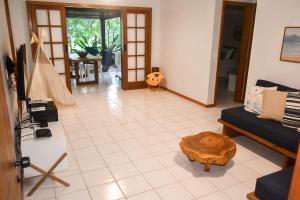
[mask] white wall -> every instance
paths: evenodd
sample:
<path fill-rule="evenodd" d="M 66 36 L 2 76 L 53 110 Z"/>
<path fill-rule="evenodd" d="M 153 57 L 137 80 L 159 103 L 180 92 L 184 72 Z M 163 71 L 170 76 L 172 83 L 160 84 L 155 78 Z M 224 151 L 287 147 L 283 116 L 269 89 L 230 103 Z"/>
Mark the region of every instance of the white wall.
<path fill-rule="evenodd" d="M 27 10 L 26 5 L 26 0 L 9 0 L 9 4 L 11 16 L 12 27 L 15 46 L 18 47 L 23 44 L 27 44 L 26 47 L 26 55 L 29 68 L 27 69 L 30 70 L 33 66 L 32 57 L 30 45 L 28 45 L 30 42 L 30 38 L 28 26 Z"/>
<path fill-rule="evenodd" d="M 214 99 L 216 74 L 221 21 L 222 6 L 223 0 L 191 0 L 187 1 L 177 0 L 163 0 L 161 8 L 161 67 L 166 76 L 166 81 L 165 86 L 170 89 L 208 105 L 214 103 Z M 255 3 L 257 0 L 235 0 L 242 2 Z"/>
<path fill-rule="evenodd" d="M 208 90 L 211 59 L 212 46 L 214 26 L 214 13 L 216 0 L 191 0 L 187 1 L 177 0 L 163 0 L 161 8 L 161 65 L 162 71 L 166 76 L 165 86 L 170 89 L 204 103 L 208 103 Z"/>
<path fill-rule="evenodd" d="M 300 89 L 300 63 L 293 63 L 280 61 L 280 56 L 284 30 L 285 26 L 300 26 L 300 0 L 258 0 L 257 11 L 252 50 L 252 54 L 250 64 L 248 82 L 248 88 L 252 85 L 254 85 L 257 79 L 264 79 L 288 85 Z"/>
<path fill-rule="evenodd" d="M 160 30 L 159 32 L 160 26 L 160 0 L 37 0 L 39 1 L 56 2 L 79 3 L 87 4 L 110 5 L 126 6 L 147 7 L 152 7 L 152 66 L 159 66 L 160 56 Z M 25 36 L 25 38 L 21 35 L 23 31 L 28 32 L 28 29 L 21 24 L 28 26 L 26 11 L 22 8 L 21 15 L 22 20 L 20 20 L 20 15 L 12 15 L 12 20 L 15 27 L 18 27 L 17 30 L 21 30 L 20 35 L 17 35 L 17 41 L 26 41 L 29 36 Z M 24 7 L 24 5 L 19 5 L 24 3 L 27 0 L 12 0 L 19 3 L 15 3 L 15 6 L 19 7 L 19 8 Z M 24 19 L 25 21 L 23 24 L 23 21 Z"/>

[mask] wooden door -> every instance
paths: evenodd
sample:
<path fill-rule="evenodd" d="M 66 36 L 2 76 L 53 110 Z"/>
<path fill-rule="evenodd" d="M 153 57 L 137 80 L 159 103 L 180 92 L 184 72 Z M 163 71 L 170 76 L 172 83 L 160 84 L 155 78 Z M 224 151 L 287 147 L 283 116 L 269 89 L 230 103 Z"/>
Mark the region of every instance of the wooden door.
<path fill-rule="evenodd" d="M 145 76 L 151 72 L 151 17 L 152 19 L 151 9 L 126 9 L 122 11 L 123 29 L 123 44 L 124 46 L 123 51 L 122 84 L 122 88 L 126 90 L 129 89 L 137 89 L 146 87 Z"/>
<path fill-rule="evenodd" d="M 4 85 L 5 81 L 2 72 L 0 75 L 0 200 L 22 200 L 22 195 L 21 184 L 18 180 L 20 176 L 20 173 L 14 165 L 16 161 L 15 147 L 13 137 L 13 131 L 10 123 L 8 106 L 7 102 L 5 89 Z"/>
<path fill-rule="evenodd" d="M 252 42 L 253 34 L 255 19 L 256 8 L 256 4 L 244 3 L 242 4 L 245 10 L 244 13 L 244 18 L 240 50 L 240 62 L 238 67 L 237 76 L 236 86 L 235 97 L 234 97 L 236 102 L 244 102 L 245 95 L 247 83 L 248 74 L 250 58 L 251 54 Z"/>
<path fill-rule="evenodd" d="M 65 9 L 63 6 L 55 5 L 32 5 L 29 1 L 27 5 L 28 7 L 29 22 L 31 30 L 31 32 L 38 34 L 42 28 L 45 34 L 44 43 L 44 49 L 47 55 L 50 59 L 55 67 L 56 70 L 66 82 L 67 87 L 71 92 L 71 85 L 69 59 L 67 47 L 66 18 Z M 34 46 L 32 50 L 34 56 L 36 50 Z"/>

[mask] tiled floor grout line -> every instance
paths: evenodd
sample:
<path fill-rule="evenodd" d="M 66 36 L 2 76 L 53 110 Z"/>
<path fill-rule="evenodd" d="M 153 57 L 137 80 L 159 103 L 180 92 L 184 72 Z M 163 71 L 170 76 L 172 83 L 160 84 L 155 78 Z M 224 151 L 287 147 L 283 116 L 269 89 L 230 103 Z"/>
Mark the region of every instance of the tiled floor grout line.
<path fill-rule="evenodd" d="M 119 184 L 118 181 L 123 180 L 121 179 L 117 180 L 116 177 L 115 178 L 110 168 L 109 166 L 108 168 L 109 170 L 113 177 L 114 177 L 115 181 L 117 184 L 119 188 L 123 194 L 126 199 L 131 197 L 132 196 L 139 195 L 137 194 L 135 194 L 127 197 L 124 193 Z M 145 181 L 151 186 L 152 190 L 155 190 L 152 186 L 137 168 L 138 174 L 140 176 L 142 176 Z M 130 160 L 130 158 L 128 163 L 131 163 L 136 169 L 136 167 L 132 160 Z M 134 176 L 130 176 L 122 179 L 126 179 L 128 178 L 137 176 L 138 175 L 132 175 Z M 124 151 L 124 149 L 122 149 L 122 148 L 117 141 L 116 143 L 120 148 L 121 149 Z M 150 189 L 149 191 L 145 191 L 141 193 L 138 193 L 140 194 L 151 191 Z M 96 147 L 97 151 L 99 150 Z M 122 165 L 122 163 L 118 164 L 121 165 Z M 106 161 L 102 158 L 104 161 L 104 162 Z M 100 151 L 99 154 L 101 154 Z M 127 153 L 125 152 L 124 152 L 125 154 Z M 118 165 L 113 165 L 116 166 Z M 127 154 L 126 156 L 128 156 Z"/>
<path fill-rule="evenodd" d="M 87 185 L 82 175 L 83 173 L 80 168 L 79 163 L 76 157 L 73 153 L 73 148 L 70 146 L 70 147 L 72 151 L 72 155 L 75 162 L 76 162 L 77 166 L 79 169 L 80 174 L 77 174 L 82 178 L 85 185 L 85 189 L 86 189 L 88 193 L 90 198 L 92 199 L 92 197 L 89 190 L 88 189 Z M 70 144 L 70 143 L 69 139 L 67 139 L 69 143 Z M 77 191 L 72 191 L 74 192 L 70 192 L 73 193 Z M 80 118 L 77 116 L 76 114 L 77 118 Z M 80 191 L 79 189 L 78 191 Z M 79 120 L 80 122 L 80 119 Z M 83 127 L 83 124 L 82 125 Z"/>
<path fill-rule="evenodd" d="M 124 197 L 126 197 L 127 198 L 125 194 L 123 192 L 118 183 L 118 181 L 123 180 L 121 179 L 117 180 L 114 176 L 110 168 L 105 161 L 98 149 L 96 144 L 92 141 L 93 145 L 96 149 L 99 155 L 105 163 L 106 167 L 110 172 L 122 193 L 123 193 Z M 156 193 L 156 190 L 162 187 L 166 187 L 170 185 L 172 185 L 177 182 L 175 182 L 170 184 L 164 185 L 160 187 L 156 188 L 152 187 L 152 186 L 140 171 L 138 170 L 139 171 L 139 175 L 143 177 L 152 188 L 152 191 L 153 189 Z M 119 144 L 120 141 L 116 141 L 116 139 L 114 142 L 118 145 L 123 152 L 127 156 L 126 152 Z M 185 188 L 185 186 L 180 183 L 184 180 L 177 180 L 171 173 L 171 175 L 181 186 Z M 138 175 L 134 175 L 124 178 L 122 179 L 124 179 L 137 176 Z M 145 172 L 148 173 L 156 171 L 159 171 L 160 169 L 157 170 L 149 171 Z M 129 161 L 133 166 L 135 166 L 131 159 Z M 152 158 L 156 159 L 155 156 L 150 153 Z M 135 195 L 127 196 L 129 197 L 133 196 L 138 195 L 138 194 L 133 194 Z M 106 184 L 104 183 L 96 186 L 95 187 Z M 194 197 L 187 189 L 186 191 Z M 123 163 L 119 163 L 118 165 L 120 165 L 125 164 Z M 86 184 L 87 189 L 89 193 L 90 195 L 90 193 Z M 147 192 L 146 190 L 145 192 L 139 193 L 140 194 Z M 111 133 L 107 133 L 110 135 L 111 137 Z M 124 140 L 120 140 L 123 141 L 128 140 L 126 139 Z M 145 159 L 143 158 L 141 159 L 137 159 L 140 160 Z M 162 144 L 160 143 L 162 142 L 158 143 L 156 144 Z M 165 154 L 169 153 L 168 151 L 167 153 L 163 153 Z M 75 158 L 77 162 L 78 162 L 76 158 Z M 117 165 L 113 165 L 113 166 L 117 166 Z M 94 171 L 96 170 L 92 170 L 90 171 Z M 161 198 L 159 194 L 158 194 L 160 198 Z M 171 152 L 173 152 L 172 149 Z M 160 162 L 159 159 L 158 162 Z M 129 131 L 131 130 L 126 130 Z M 146 149 L 148 152 L 147 148 Z M 159 154 L 162 155 L 164 154 Z M 167 168 L 166 170 L 168 171 Z M 91 195 L 90 196 L 92 199 Z M 112 139 L 114 140 L 114 138 Z M 91 188 L 93 188 L 92 186 Z M 197 196 L 196 198 L 198 198 Z"/>
<path fill-rule="evenodd" d="M 126 195 L 125 195 L 119 185 L 118 181 L 123 180 L 121 179 L 117 180 L 114 176 L 110 168 L 106 162 L 105 161 L 98 149 L 95 143 L 92 141 L 94 146 L 96 149 L 98 153 L 104 162 L 107 168 L 110 172 L 122 193 L 123 193 L 124 197 L 128 198 L 127 197 Z M 160 187 L 156 188 L 152 187 L 152 186 L 140 171 L 138 170 L 140 176 L 142 176 L 147 183 L 151 186 L 152 190 L 156 191 L 158 188 L 162 188 Z M 126 152 L 119 144 L 120 141 L 115 141 L 118 146 L 123 150 L 127 157 L 128 156 L 126 153 Z M 130 163 L 134 166 L 133 160 L 129 160 L 129 164 Z M 124 178 L 124 179 L 137 176 L 138 175 L 135 175 Z M 175 182 L 174 183 L 165 185 L 161 187 L 166 187 L 166 186 L 174 184 Z M 138 194 L 133 194 L 135 195 L 127 196 L 129 197 L 133 196 L 138 195 Z M 150 156 L 156 159 L 153 154 Z M 172 173 L 171 175 L 177 182 L 177 179 L 176 178 L 172 176 Z M 119 165 L 125 164 L 123 162 L 117 165 Z M 147 192 L 146 190 L 145 192 L 139 193 L 140 194 Z M 146 173 L 150 173 L 152 171 L 150 171 Z M 155 171 L 159 171 L 157 170 L 152 170 Z M 116 165 L 114 165 L 114 166 L 118 166 Z M 110 132 L 109 134 L 111 135 Z M 148 151 L 147 148 L 146 150 Z M 149 153 L 151 154 L 150 151 Z M 90 170 L 93 171 L 95 170 Z M 103 185 L 105 184 L 100 184 Z M 91 195 L 90 196 L 92 199 Z M 159 196 L 161 199 L 160 195 Z M 129 129 L 128 131 L 130 131 Z M 158 162 L 160 162 L 159 160 Z M 100 186 L 99 184 L 98 186 Z M 96 185 L 95 187 L 97 187 Z M 113 139 L 114 141 L 114 138 Z"/>
<path fill-rule="evenodd" d="M 130 199 L 131 197 L 152 191 L 161 199 L 163 198 L 157 190 L 174 184 L 179 184 L 187 193 L 191 195 L 193 200 L 200 198 L 193 195 L 183 183 L 192 177 L 176 178 L 170 170 L 173 167 L 178 166 L 184 170 L 188 170 L 177 163 L 167 165 L 157 157 L 181 151 L 173 147 L 177 141 L 180 141 L 181 137 L 189 132 L 196 132 L 197 129 L 207 128 L 220 129 L 218 125 L 214 120 L 219 114 L 219 109 L 211 109 L 199 108 L 173 95 L 166 94 L 164 91 L 158 94 L 147 94 L 150 98 L 143 96 L 144 92 L 143 90 L 128 92 L 124 92 L 119 89 L 108 88 L 104 92 L 102 87 L 100 90 L 91 91 L 81 96 L 80 92 L 75 92 L 75 96 L 79 101 L 83 108 L 70 112 L 69 116 L 63 117 L 67 121 L 66 125 L 68 130 L 72 130 L 72 117 L 76 117 L 76 121 L 80 122 L 79 129 L 82 129 L 83 136 L 92 143 L 89 145 L 82 147 L 76 142 L 77 147 L 74 149 L 72 143 L 81 138 L 69 140 L 77 137 L 66 132 L 70 154 L 72 154 L 72 159 L 79 171 L 65 177 L 80 175 L 89 196 L 93 200 L 89 189 L 110 183 L 116 183 L 118 187 L 125 199 Z M 131 195 L 127 197 L 119 185 L 119 181 L 127 179 L 136 176 L 140 176 L 149 184 L 152 189 L 139 193 Z M 88 187 L 83 174 L 107 168 L 113 180 L 107 183 L 103 183 Z M 123 154 L 128 160 L 123 162 L 109 165 L 103 157 L 115 154 L 116 153 L 102 154 L 98 147 L 107 144 L 115 144 L 119 149 L 117 153 Z M 174 182 L 169 184 L 163 185 L 157 188 L 153 187 L 151 183 L 145 176 L 146 174 L 161 170 L 165 170 L 174 178 Z M 218 172 L 224 170 L 231 177 L 236 178 L 238 183 L 231 184 L 221 189 L 209 179 L 205 177 L 207 181 L 213 185 L 217 190 L 229 198 L 231 197 L 222 191 L 240 184 L 251 189 L 245 182 L 249 181 L 254 178 L 249 178 L 245 180 L 240 179 L 226 168 L 215 168 L 212 173 Z M 99 157 L 105 166 L 99 168 L 90 170 L 83 172 L 79 164 L 80 160 L 88 159 L 94 157 Z M 124 177 L 117 180 L 116 177 L 112 172 L 112 167 L 124 165 L 129 164 L 135 168 L 136 174 Z M 149 171 L 143 172 L 136 166 L 135 161 L 143 160 L 146 159 L 152 159 L 161 164 L 161 167 Z M 101 117 L 99 126 L 106 130 L 98 135 L 94 131 L 91 135 L 90 131 L 99 129 L 93 123 L 89 123 L 88 120 L 95 112 L 102 112 L 109 115 L 107 121 Z M 92 156 L 81 158 L 74 153 L 89 148 L 96 150 L 98 156 Z M 142 123 L 152 119 L 161 129 L 166 134 L 163 139 L 159 139 L 160 133 L 154 131 L 150 125 Z M 159 154 L 151 151 L 146 147 L 163 145 L 169 151 Z M 122 134 L 130 134 L 130 138 L 115 139 L 118 134 L 116 130 L 108 129 L 116 126 L 122 127 Z M 93 138 L 97 137 L 101 138 L 101 134 L 106 134 L 112 138 L 111 142 L 99 144 Z M 153 144 L 148 145 L 139 141 L 144 134 L 157 139 Z M 247 169 L 254 170 L 245 164 L 263 156 L 257 155 L 253 158 L 236 163 L 234 165 L 244 164 Z M 145 156 L 139 156 L 135 159 L 135 154 L 132 155 L 129 153 L 140 148 L 147 153 Z M 133 144 L 133 148 L 124 147 L 125 142 L 130 140 L 140 143 L 136 147 L 134 143 L 126 143 Z M 145 108 L 152 105 L 159 105 L 152 110 Z M 98 103 L 94 111 L 91 105 L 101 102 L 101 106 Z M 58 198 L 55 188 L 55 184 L 53 184 L 55 198 Z M 172 125 L 178 124 L 179 128 L 173 130 Z M 114 111 L 106 108 L 112 105 Z M 144 130 L 140 136 L 137 130 Z M 167 99 L 158 98 L 165 95 Z M 192 166 L 192 170 L 200 170 Z M 126 115 L 130 119 L 126 122 Z M 82 117 L 81 113 L 87 118 Z M 262 174 L 255 171 L 258 175 Z M 134 123 L 136 123 L 137 128 L 136 129 Z M 77 192 L 73 190 L 71 193 Z M 205 194 L 203 197 L 209 195 Z M 115 94 L 117 90 L 118 94 Z"/>

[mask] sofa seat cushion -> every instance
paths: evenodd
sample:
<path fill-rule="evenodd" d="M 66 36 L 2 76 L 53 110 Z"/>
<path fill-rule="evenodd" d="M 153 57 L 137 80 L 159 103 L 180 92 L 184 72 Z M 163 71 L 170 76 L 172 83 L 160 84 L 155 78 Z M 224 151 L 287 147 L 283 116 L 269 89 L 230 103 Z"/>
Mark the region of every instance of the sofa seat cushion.
<path fill-rule="evenodd" d="M 257 179 L 256 183 L 255 194 L 260 200 L 285 200 L 287 199 L 291 181 L 293 172 L 293 168 L 287 168 L 289 169 L 279 171 L 268 175 Z"/>
<path fill-rule="evenodd" d="M 221 118 L 222 120 L 238 127 L 258 136 L 275 144 L 279 146 L 289 150 L 295 153 L 297 153 L 299 141 L 300 141 L 300 133 L 295 129 L 290 128 L 282 126 L 280 122 L 276 122 L 276 121 L 258 118 L 255 114 L 245 111 L 243 106 L 238 107 L 226 109 L 222 110 Z"/>

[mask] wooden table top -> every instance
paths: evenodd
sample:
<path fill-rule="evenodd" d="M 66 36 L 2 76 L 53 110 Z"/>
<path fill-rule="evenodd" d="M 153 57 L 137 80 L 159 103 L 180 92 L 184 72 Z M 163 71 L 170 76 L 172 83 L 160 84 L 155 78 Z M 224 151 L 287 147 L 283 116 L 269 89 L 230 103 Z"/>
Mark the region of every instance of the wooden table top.
<path fill-rule="evenodd" d="M 97 61 L 101 61 L 102 59 L 102 55 L 101 57 L 100 55 L 94 56 L 90 54 L 86 55 L 88 56 L 84 58 L 79 57 L 76 53 L 71 53 L 70 55 L 69 53 L 69 58 L 71 61 L 78 62 L 88 62 Z"/>
<path fill-rule="evenodd" d="M 183 152 L 187 155 L 190 160 L 195 160 L 201 163 L 206 164 L 211 164 L 224 165 L 235 155 L 236 151 L 236 145 L 234 141 L 227 136 L 211 132 L 204 132 L 197 135 L 190 136 L 184 137 L 180 143 L 180 146 Z"/>

